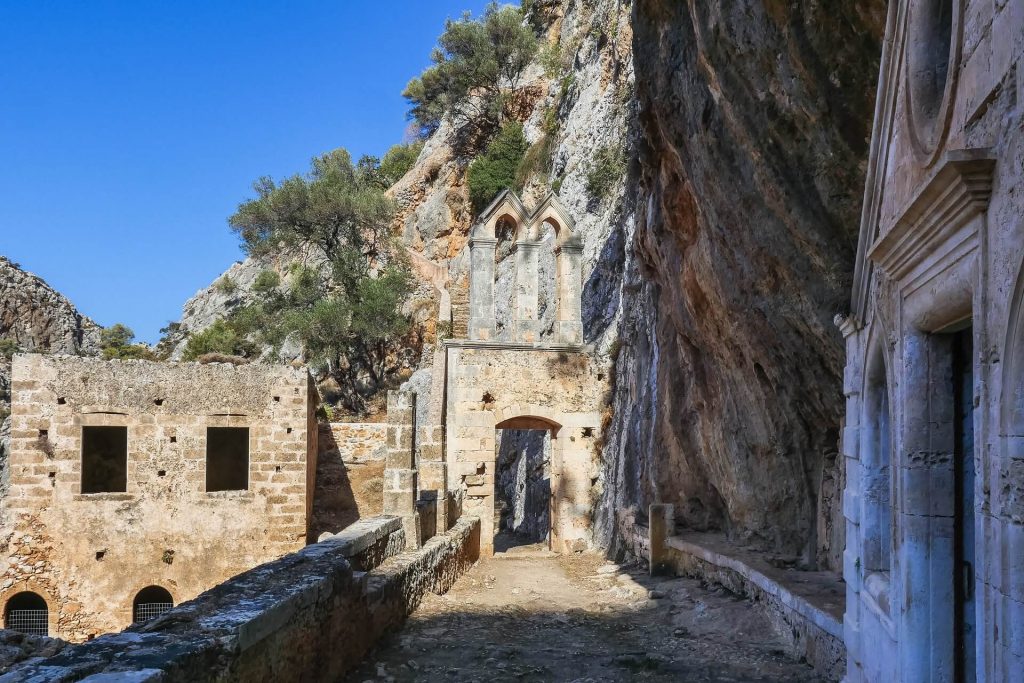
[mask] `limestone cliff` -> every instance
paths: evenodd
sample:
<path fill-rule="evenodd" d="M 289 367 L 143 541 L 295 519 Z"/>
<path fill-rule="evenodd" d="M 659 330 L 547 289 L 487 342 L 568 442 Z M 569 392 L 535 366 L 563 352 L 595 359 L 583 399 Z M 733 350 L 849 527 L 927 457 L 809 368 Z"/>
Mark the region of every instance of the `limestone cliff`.
<path fill-rule="evenodd" d="M 5 257 L 0 256 L 0 338 L 12 339 L 24 351 L 44 351 L 69 354 L 98 353 L 100 326 L 78 312 L 72 303 L 37 276 L 25 271 Z"/>
<path fill-rule="evenodd" d="M 89 318 L 81 314 L 70 301 L 37 276 L 24 270 L 4 256 L 0 256 L 0 339 L 12 340 L 19 351 L 93 355 L 99 352 L 99 335 L 101 328 Z M 9 411 L 10 371 L 10 359 L 0 354 L 0 470 L 6 461 L 6 447 L 8 435 L 7 415 Z M 5 484 L 0 481 L 0 491 Z"/>
<path fill-rule="evenodd" d="M 633 156 L 635 111 L 629 4 L 620 0 L 602 0 L 586 3 L 549 1 L 529 3 L 528 19 L 539 31 L 547 55 L 557 55 L 542 68 L 542 57 L 527 71 L 525 81 L 534 98 L 521 116 L 527 140 L 543 153 L 536 168 L 528 174 L 521 195 L 529 209 L 553 187 L 576 221 L 576 231 L 583 242 L 583 320 L 586 339 L 603 359 L 613 347 L 621 314 L 622 279 L 633 222 L 632 196 L 626 192 L 628 171 L 625 160 Z M 400 206 L 396 229 L 421 270 L 439 291 L 439 300 L 450 300 L 455 335 L 465 334 L 468 299 L 468 235 L 474 219 L 464 178 L 470 159 L 459 157 L 449 143 L 450 129 L 445 122 L 426 144 L 414 168 L 390 190 Z M 509 236 L 498 243 L 495 297 L 499 328 L 511 307 L 514 267 Z M 542 248 L 540 255 L 539 314 L 542 340 L 551 334 L 555 312 L 553 252 Z M 607 184 L 599 193 L 590 181 L 597 167 L 599 150 L 623 161 L 606 165 Z M 421 392 L 429 386 L 430 344 L 423 355 L 423 366 L 407 387 Z M 425 412 L 427 403 L 417 404 Z"/>
<path fill-rule="evenodd" d="M 627 295 L 610 442 L 604 454 L 610 476 L 601 528 L 607 539 L 614 534 L 614 510 L 656 501 L 676 504 L 677 518 L 690 527 L 722 529 L 735 539 L 811 564 L 839 567 L 843 543 L 839 494 L 842 462 L 836 457 L 843 401 L 841 393 L 842 347 L 831 318 L 844 309 L 850 286 L 885 6 L 881 0 L 808 2 L 635 0 L 633 7 L 635 66 L 641 132 L 637 228 L 634 243 L 638 267 L 627 272 Z"/>

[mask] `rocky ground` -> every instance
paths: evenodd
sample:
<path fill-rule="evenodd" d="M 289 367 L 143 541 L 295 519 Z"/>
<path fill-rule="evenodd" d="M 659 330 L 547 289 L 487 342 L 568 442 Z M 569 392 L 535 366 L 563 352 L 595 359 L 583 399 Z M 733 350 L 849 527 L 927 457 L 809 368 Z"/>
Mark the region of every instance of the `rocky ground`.
<path fill-rule="evenodd" d="M 0 629 L 0 675 L 16 664 L 32 657 L 48 657 L 53 656 L 60 652 L 66 644 L 63 640 L 38 636 L 32 636 L 9 630 Z"/>
<path fill-rule="evenodd" d="M 599 554 L 557 555 L 532 547 L 521 547 L 478 563 L 444 596 L 429 595 L 402 631 L 383 641 L 348 681 L 415 681 L 419 680 L 480 681 L 506 680 L 595 682 L 600 681 L 819 681 L 811 668 L 786 656 L 783 642 L 751 604 L 723 590 L 708 590 L 692 579 L 652 579 L 642 567 L 607 564 Z"/>

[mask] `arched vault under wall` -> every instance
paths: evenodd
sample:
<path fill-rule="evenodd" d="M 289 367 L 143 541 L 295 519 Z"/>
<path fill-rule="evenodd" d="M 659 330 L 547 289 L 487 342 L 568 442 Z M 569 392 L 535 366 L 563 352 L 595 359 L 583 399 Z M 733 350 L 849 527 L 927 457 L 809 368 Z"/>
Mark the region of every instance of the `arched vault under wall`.
<path fill-rule="evenodd" d="M 450 490 L 462 495 L 464 511 L 481 518 L 481 547 L 484 552 L 493 552 L 495 501 L 496 429 L 549 429 L 552 439 L 550 533 L 551 550 L 562 552 L 586 548 L 591 545 L 592 490 L 599 468 L 596 446 L 601 426 L 602 381 L 597 379 L 597 368 L 586 348 L 572 345 L 545 345 L 452 340 L 445 343 L 446 377 L 445 431 Z"/>

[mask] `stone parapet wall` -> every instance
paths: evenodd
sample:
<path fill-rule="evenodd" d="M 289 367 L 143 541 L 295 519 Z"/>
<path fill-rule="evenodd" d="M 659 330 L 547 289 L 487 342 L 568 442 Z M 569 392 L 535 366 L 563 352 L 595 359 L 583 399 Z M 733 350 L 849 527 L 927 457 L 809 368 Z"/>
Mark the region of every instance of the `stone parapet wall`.
<path fill-rule="evenodd" d="M 268 680 L 279 681 L 336 681 L 355 666 L 382 635 L 400 625 L 428 591 L 443 592 L 476 560 L 479 552 L 479 521 L 468 517 L 459 521 L 446 533 L 430 539 L 419 549 L 394 555 L 369 572 L 355 571 L 353 555 L 396 545 L 403 532 L 397 519 L 383 517 L 358 523 L 359 527 L 272 562 L 244 573 L 147 624 L 63 650 L 58 656 L 18 666 L 0 678 L 0 683 L 31 680 L 74 682 L 105 674 L 104 680 L 158 681 L 162 683 L 190 683 Z"/>

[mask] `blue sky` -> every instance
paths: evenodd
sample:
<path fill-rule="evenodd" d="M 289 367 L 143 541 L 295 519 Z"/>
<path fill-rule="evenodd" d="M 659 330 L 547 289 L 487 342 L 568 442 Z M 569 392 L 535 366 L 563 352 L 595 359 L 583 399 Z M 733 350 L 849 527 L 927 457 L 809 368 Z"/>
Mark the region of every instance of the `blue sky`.
<path fill-rule="evenodd" d="M 0 0 L 0 252 L 42 277 L 100 324 L 127 323 L 141 340 L 156 341 L 160 327 L 179 317 L 182 303 L 243 255 L 225 221 L 261 174 L 279 177 L 305 170 L 312 155 L 338 147 L 379 156 L 406 134 L 404 84 L 424 68 L 446 18 L 483 10 L 487 0 L 194 1 L 120 0 Z"/>

